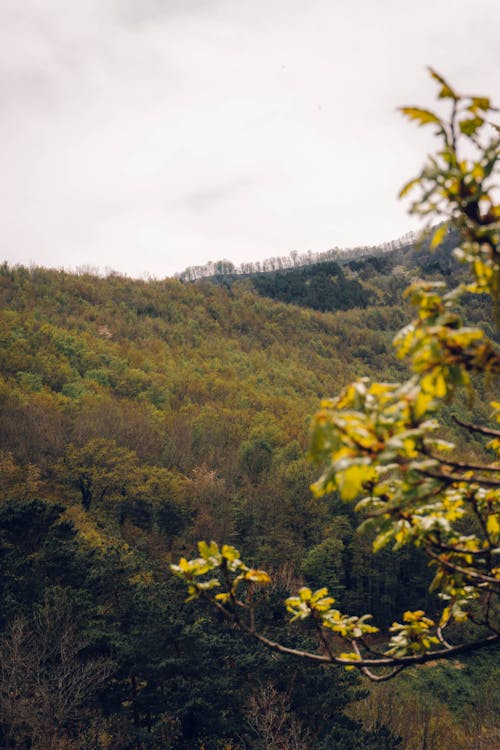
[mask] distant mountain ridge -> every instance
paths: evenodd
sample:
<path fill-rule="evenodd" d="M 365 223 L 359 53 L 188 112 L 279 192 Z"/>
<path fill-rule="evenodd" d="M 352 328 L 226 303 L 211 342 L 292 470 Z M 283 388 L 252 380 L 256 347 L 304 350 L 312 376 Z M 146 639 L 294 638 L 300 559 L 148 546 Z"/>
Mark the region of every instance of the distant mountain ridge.
<path fill-rule="evenodd" d="M 302 253 L 293 250 L 289 255 L 268 258 L 262 261 L 246 262 L 237 265 L 226 259 L 214 262 L 210 261 L 203 265 L 190 266 L 174 276 L 181 281 L 194 281 L 204 278 L 235 275 L 240 276 L 246 276 L 261 273 L 289 270 L 324 262 L 331 261 L 343 262 L 349 259 L 388 253 L 400 249 L 413 246 L 417 240 L 417 235 L 413 232 L 409 232 L 397 239 L 376 245 L 370 245 L 356 246 L 352 248 L 341 248 L 335 247 L 325 251 L 317 252 L 309 251 Z"/>
<path fill-rule="evenodd" d="M 237 272 L 225 266 L 226 261 L 201 267 L 197 278 L 191 278 L 193 282 L 214 284 L 231 290 L 236 283 L 246 282 L 259 296 L 324 312 L 333 312 L 377 305 L 397 305 L 402 292 L 412 278 L 429 277 L 439 280 L 444 280 L 459 273 L 460 265 L 453 257 L 452 251 L 456 244 L 456 236 L 451 232 L 438 248 L 429 253 L 429 242 L 419 242 L 414 235 L 379 246 L 367 248 L 358 248 L 340 253 L 334 250 L 315 256 L 309 254 L 295 257 L 296 265 L 285 266 L 285 262 L 293 262 L 294 258 L 270 259 L 267 270 L 257 270 L 261 264 L 245 264 L 257 268 L 253 271 Z"/>

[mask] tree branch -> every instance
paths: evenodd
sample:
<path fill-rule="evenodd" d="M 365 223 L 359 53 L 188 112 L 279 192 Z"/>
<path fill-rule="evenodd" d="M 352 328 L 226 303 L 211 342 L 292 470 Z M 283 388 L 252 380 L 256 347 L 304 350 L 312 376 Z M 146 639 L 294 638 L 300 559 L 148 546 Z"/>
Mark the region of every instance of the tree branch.
<path fill-rule="evenodd" d="M 454 415 L 453 417 L 454 421 L 462 427 L 466 429 L 470 432 L 478 432 L 478 433 L 494 437 L 500 437 L 500 430 L 489 428 L 476 424 L 464 422 Z"/>
<path fill-rule="evenodd" d="M 382 656 L 375 658 L 362 658 L 357 641 L 351 641 L 355 653 L 360 655 L 360 659 L 343 659 L 335 655 L 329 650 L 329 654 L 319 654 L 301 649 L 293 648 L 272 640 L 248 625 L 238 617 L 237 613 L 229 611 L 217 601 L 201 592 L 201 596 L 219 611 L 230 621 L 244 632 L 271 650 L 279 653 L 293 656 L 305 660 L 326 665 L 350 666 L 359 670 L 374 682 L 387 681 L 406 668 L 436 660 L 446 659 L 464 653 L 477 650 L 494 644 L 500 641 L 500 633 L 496 632 L 492 635 L 482 639 L 452 646 L 443 641 L 444 648 L 434 651 L 426 651 L 422 653 L 399 657 L 387 656 Z M 378 675 L 374 673 L 372 669 L 391 669 L 390 673 Z"/>
<path fill-rule="evenodd" d="M 482 583 L 494 585 L 496 588 L 500 588 L 500 580 L 496 578 L 482 574 L 460 566 L 447 560 L 443 560 L 441 556 L 433 552 L 428 546 L 424 546 L 424 552 L 430 557 L 438 561 L 444 567 L 455 572 L 463 574 L 471 581 L 477 580 L 479 584 L 472 584 L 476 586 Z"/>
<path fill-rule="evenodd" d="M 434 479 L 441 480 L 449 484 L 452 484 L 467 481 L 471 484 L 477 483 L 475 484 L 491 487 L 500 487 L 500 481 L 492 478 L 488 479 L 484 478 L 475 478 L 471 480 L 457 474 L 449 473 L 444 471 L 437 473 L 427 470 L 418 469 L 418 472 L 423 475 Z"/>
<path fill-rule="evenodd" d="M 479 464 L 471 464 L 471 463 L 447 460 L 436 455 L 426 448 L 424 447 L 422 452 L 426 455 L 440 464 L 452 467 L 460 470 L 469 471 L 478 471 L 495 472 L 500 474 L 500 466 L 495 466 Z"/>

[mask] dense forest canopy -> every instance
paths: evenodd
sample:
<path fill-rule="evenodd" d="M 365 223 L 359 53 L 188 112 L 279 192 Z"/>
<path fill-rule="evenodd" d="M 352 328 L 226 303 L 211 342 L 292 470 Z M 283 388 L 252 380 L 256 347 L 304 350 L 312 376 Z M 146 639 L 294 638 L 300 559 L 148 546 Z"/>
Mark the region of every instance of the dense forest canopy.
<path fill-rule="evenodd" d="M 257 565 L 271 562 L 275 608 L 267 632 L 285 624 L 280 603 L 288 590 L 303 582 L 314 588 L 324 584 L 351 610 L 367 607 L 387 626 L 415 598 L 430 612 L 436 603 L 427 590 L 431 574 L 421 556 L 408 550 L 369 557 L 370 539 L 356 536 L 354 516 L 335 494 L 317 501 L 308 492 L 315 470 L 305 459 L 308 421 L 325 389 L 333 392 L 358 374 L 399 378 L 404 368 L 390 357 L 391 339 L 406 317 L 398 296 L 408 279 L 429 275 L 442 279 L 461 272 L 446 248 L 433 257 L 413 247 L 401 255 L 387 256 L 378 272 L 378 260 L 356 260 L 355 279 L 379 304 L 330 313 L 265 299 L 247 283 L 184 285 L 174 280 L 143 282 L 114 275 L 105 279 L 35 268 L 1 268 L 1 477 L 2 633 L 3 677 L 1 705 L 3 741 L 6 747 L 45 747 L 56 737 L 68 747 L 137 747 L 208 748 L 241 747 L 241 735 L 256 748 L 265 729 L 301 739 L 304 747 L 336 746 L 390 746 L 390 732 L 363 715 L 367 730 L 355 723 L 350 707 L 366 705 L 354 675 L 316 675 L 314 669 L 274 660 L 219 626 L 192 623 L 192 614 L 181 606 L 185 596 L 166 570 L 165 561 L 189 552 L 201 536 L 234 543 Z M 462 704 L 454 704 L 444 688 L 443 697 L 428 715 L 454 738 L 467 736 Z M 489 310 L 476 298 L 468 311 L 472 320 L 488 322 Z M 459 675 L 468 696 L 478 676 L 465 663 Z M 65 694 L 53 694 L 50 687 L 62 672 L 73 676 Z M 407 690 L 403 700 L 417 709 L 425 694 Z M 72 640 L 71 655 L 60 661 L 61 638 Z M 54 643 L 51 661 L 43 655 L 47 637 Z M 35 694 L 34 672 L 46 690 Z M 485 732 L 494 713 L 485 707 Z M 483 663 L 484 680 L 495 679 Z M 20 648 L 30 657 L 17 663 Z M 456 413 L 468 419 L 465 403 Z M 11 700 L 13 684 L 22 699 Z M 71 697 L 71 711 L 61 710 Z"/>
<path fill-rule="evenodd" d="M 380 273 L 381 305 L 333 314 L 264 299 L 248 285 L 185 285 L 176 280 L 149 282 L 3 265 L 0 271 L 1 532 L 0 537 L 2 614 L 0 707 L 2 743 L 6 748 L 62 746 L 84 748 L 170 747 L 174 749 L 243 747 L 242 742 L 258 747 L 268 721 L 281 735 L 302 736 L 303 745 L 338 742 L 375 748 L 388 729 L 364 728 L 345 712 L 364 695 L 352 674 L 332 678 L 276 661 L 215 625 L 193 623 L 182 605 L 185 596 L 165 563 L 189 552 L 199 537 L 232 540 L 260 561 L 276 561 L 276 613 L 268 624 L 271 629 L 284 622 L 278 603 L 294 580 L 315 581 L 324 559 L 329 559 L 331 585 L 355 607 L 368 598 L 387 621 L 406 600 L 399 576 L 412 576 L 426 600 L 427 570 L 410 556 L 381 559 L 376 571 L 365 563 L 368 544 L 358 545 L 351 516 L 334 497 L 314 502 L 308 490 L 314 471 L 305 458 L 308 424 L 326 384 L 332 390 L 360 371 L 373 375 L 388 366 L 391 337 L 403 320 L 402 310 L 383 292 L 386 275 Z M 64 690 L 52 690 L 64 674 Z M 266 716 L 260 695 L 273 710 Z M 333 526 L 339 530 L 333 543 L 329 533 Z M 63 658 L 62 643 L 72 644 Z"/>

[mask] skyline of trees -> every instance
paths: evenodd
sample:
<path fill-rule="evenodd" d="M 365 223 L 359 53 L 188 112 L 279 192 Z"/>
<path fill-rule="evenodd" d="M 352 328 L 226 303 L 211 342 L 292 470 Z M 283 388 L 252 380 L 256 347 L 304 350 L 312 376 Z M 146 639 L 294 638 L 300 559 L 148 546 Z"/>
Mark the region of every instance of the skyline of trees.
<path fill-rule="evenodd" d="M 410 246 L 416 241 L 416 233 L 408 232 L 397 239 L 375 245 L 358 246 L 353 248 L 340 248 L 336 247 L 325 251 L 310 251 L 305 252 L 291 251 L 288 255 L 273 257 L 260 261 L 243 262 L 239 264 L 235 264 L 229 260 L 209 261 L 205 264 L 188 267 L 183 271 L 173 276 L 183 282 L 190 282 L 205 278 L 236 275 L 242 276 L 301 268 L 318 263 L 347 260 L 364 257 L 370 255 L 378 255 L 387 253 Z"/>

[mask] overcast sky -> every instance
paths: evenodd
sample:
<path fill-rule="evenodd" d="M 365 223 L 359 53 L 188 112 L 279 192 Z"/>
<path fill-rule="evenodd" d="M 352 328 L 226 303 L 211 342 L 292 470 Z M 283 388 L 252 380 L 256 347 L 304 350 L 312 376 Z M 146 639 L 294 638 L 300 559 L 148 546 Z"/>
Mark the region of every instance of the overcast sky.
<path fill-rule="evenodd" d="M 0 0 L 0 210 L 4 260 L 68 268 L 90 265 L 135 275 L 168 276 L 190 265 L 226 258 L 236 263 L 309 250 L 315 251 L 388 241 L 416 227 L 396 198 L 400 185 L 416 173 L 431 145 L 430 135 L 405 122 L 396 111 L 397 105 L 432 105 L 435 90 L 424 68 L 432 64 L 460 90 L 500 98 L 500 0 L 112 0 Z"/>

